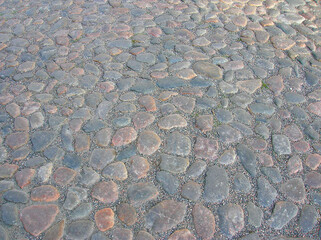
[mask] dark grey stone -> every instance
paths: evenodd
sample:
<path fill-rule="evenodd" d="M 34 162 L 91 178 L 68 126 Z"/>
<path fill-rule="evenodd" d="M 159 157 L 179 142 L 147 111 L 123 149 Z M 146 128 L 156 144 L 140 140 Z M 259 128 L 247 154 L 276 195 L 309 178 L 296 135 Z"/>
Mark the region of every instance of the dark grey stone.
<path fill-rule="evenodd" d="M 1 214 L 2 220 L 5 224 L 10 225 L 18 225 L 20 221 L 19 216 L 18 208 L 15 204 L 11 203 L 6 203 L 1 206 Z"/>
<path fill-rule="evenodd" d="M 243 210 L 240 205 L 228 203 L 230 204 L 228 204 L 220 207 L 218 210 L 219 220 L 220 218 L 219 225 L 221 230 L 227 237 L 231 238 L 234 236 L 244 228 L 244 215 Z"/>
<path fill-rule="evenodd" d="M 301 215 L 299 221 L 300 226 L 303 232 L 306 233 L 311 231 L 317 223 L 318 221 L 319 215 L 315 207 L 313 206 L 308 205 L 304 205 L 301 211 Z"/>
<path fill-rule="evenodd" d="M 234 189 L 238 192 L 244 193 L 248 193 L 251 189 L 251 185 L 250 181 L 245 175 L 241 173 L 237 173 L 234 178 Z"/>
<path fill-rule="evenodd" d="M 94 224 L 92 221 L 86 220 L 78 220 L 80 221 L 76 221 L 69 224 L 66 229 L 66 234 L 69 239 L 76 240 L 83 240 L 87 239 L 92 235 L 94 228 Z"/>
<path fill-rule="evenodd" d="M 82 163 L 82 161 L 81 157 L 73 153 L 67 153 L 64 157 L 63 161 L 62 161 L 65 166 L 70 168 L 73 169 L 79 169 Z"/>
<path fill-rule="evenodd" d="M 34 133 L 33 133 L 31 137 L 31 141 L 33 145 L 33 148 L 35 152 L 41 151 L 48 147 L 54 140 L 55 138 L 55 133 L 50 131 L 39 131 Z"/>
<path fill-rule="evenodd" d="M 272 167 L 262 167 L 261 170 L 264 175 L 267 176 L 270 181 L 275 184 L 280 183 L 282 181 L 282 177 L 280 172 L 278 168 Z"/>
<path fill-rule="evenodd" d="M 204 197 L 205 201 L 213 203 L 218 203 L 227 198 L 229 194 L 229 190 L 228 177 L 226 171 L 222 168 L 215 166 L 213 166 L 208 168 L 208 170 L 206 174 L 204 192 Z"/>
<path fill-rule="evenodd" d="M 16 203 L 27 203 L 28 201 L 28 195 L 24 192 L 20 190 L 14 190 L 16 189 L 7 191 L 3 194 L 3 198 L 8 201 Z"/>
<path fill-rule="evenodd" d="M 169 194 L 172 195 L 176 193 L 177 193 L 179 185 L 180 185 L 179 181 L 176 177 L 169 173 L 164 171 L 159 171 L 161 172 L 157 172 L 156 177 L 157 181 L 161 184 L 162 188 Z"/>
<path fill-rule="evenodd" d="M 272 229 L 279 230 L 281 229 L 286 225 L 297 215 L 298 211 L 298 207 L 294 204 L 290 202 L 282 201 L 281 202 L 277 202 L 273 210 L 272 216 L 271 217 L 268 222 Z"/>
<path fill-rule="evenodd" d="M 261 226 L 262 221 L 263 217 L 263 211 L 253 203 L 251 202 L 250 201 L 247 205 L 248 219 L 249 224 L 257 228 Z"/>
<path fill-rule="evenodd" d="M 273 203 L 277 196 L 278 195 L 276 190 L 265 178 L 261 177 L 258 180 L 258 190 L 257 192 L 258 196 L 258 200 L 259 204 L 263 207 L 270 207 Z"/>
<path fill-rule="evenodd" d="M 256 177 L 257 173 L 257 162 L 256 157 L 253 151 L 243 144 L 241 144 L 237 146 L 236 150 L 238 157 L 242 164 L 245 169 L 246 170 L 247 170 L 252 177 Z"/>
<path fill-rule="evenodd" d="M 291 147 L 289 139 L 284 135 L 273 135 L 272 138 L 272 143 L 274 151 L 279 155 L 291 154 Z"/>

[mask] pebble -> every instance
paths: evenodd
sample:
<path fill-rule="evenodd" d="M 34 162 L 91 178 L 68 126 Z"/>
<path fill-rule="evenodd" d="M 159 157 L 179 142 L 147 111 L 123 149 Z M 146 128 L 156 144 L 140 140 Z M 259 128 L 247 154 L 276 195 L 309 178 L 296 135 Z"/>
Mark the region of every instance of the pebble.
<path fill-rule="evenodd" d="M 167 136 L 166 141 L 166 145 L 165 150 L 170 154 L 172 154 L 182 156 L 186 156 L 190 153 L 191 149 L 191 140 L 186 136 L 176 131 Z"/>
<path fill-rule="evenodd" d="M 99 210 L 95 213 L 95 216 L 94 216 L 97 228 L 101 231 L 104 232 L 110 229 L 114 226 L 114 213 L 112 209 L 108 208 L 104 208 Z"/>
<path fill-rule="evenodd" d="M 172 195 L 177 193 L 180 183 L 178 179 L 179 178 L 177 178 L 168 172 L 164 171 L 158 171 L 156 175 L 156 180 L 160 183 L 162 187 L 168 194 Z"/>
<path fill-rule="evenodd" d="M 303 180 L 300 178 L 293 178 L 289 180 L 281 185 L 280 191 L 289 199 L 295 202 L 299 203 L 303 203 L 306 197 L 306 193 Z"/>
<path fill-rule="evenodd" d="M 229 193 L 228 176 L 225 170 L 222 168 L 215 166 L 213 166 L 207 169 L 204 190 L 204 198 L 206 202 L 214 203 L 218 203 L 222 201 L 228 197 Z"/>
<path fill-rule="evenodd" d="M 66 227 L 66 234 L 69 239 L 76 240 L 76 239 L 83 240 L 89 238 L 92 234 L 94 230 L 94 225 L 91 221 L 87 220 L 79 220 L 71 223 Z"/>
<path fill-rule="evenodd" d="M 259 204 L 263 207 L 270 207 L 273 203 L 278 195 L 277 191 L 276 190 L 264 177 L 260 177 L 258 180 L 258 192 L 257 190 L 258 196 L 258 200 Z"/>
<path fill-rule="evenodd" d="M 196 232 L 198 236 L 202 239 L 212 239 L 213 236 L 215 232 L 215 229 L 216 225 L 214 216 L 211 211 L 207 208 L 200 204 L 196 204 L 193 208 L 192 212 L 193 220 Z"/>
<path fill-rule="evenodd" d="M 145 221 L 146 219 L 145 225 L 149 230 L 150 228 L 153 232 L 160 233 L 165 232 L 175 227 L 181 222 L 182 222 L 185 216 L 186 210 L 186 206 L 184 203 L 173 201 L 175 200 L 164 200 L 153 207 L 149 210 L 146 216 Z"/>
<path fill-rule="evenodd" d="M 156 152 L 159 148 L 161 144 L 161 140 L 160 138 L 155 132 L 151 131 L 143 131 L 138 138 L 137 145 L 138 152 L 144 155 L 151 155 Z"/>
<path fill-rule="evenodd" d="M 160 169 L 163 170 L 167 171 L 174 174 L 180 173 L 184 173 L 189 165 L 189 160 L 186 158 L 179 157 L 173 156 L 166 154 L 162 154 L 161 157 Z"/>
<path fill-rule="evenodd" d="M 204 159 L 209 161 L 213 161 L 218 157 L 217 153 L 219 149 L 218 143 L 217 140 L 200 137 L 197 137 L 196 142 L 194 146 L 194 150 L 196 158 Z"/>
<path fill-rule="evenodd" d="M 263 211 L 253 203 L 252 202 L 248 202 L 247 205 L 248 218 L 249 224 L 257 228 L 260 227 L 263 219 Z"/>
<path fill-rule="evenodd" d="M 104 182 L 99 182 L 96 184 L 94 186 L 91 194 L 93 198 L 94 198 L 106 204 L 115 202 L 118 198 L 118 186 L 112 181 L 107 182 L 103 181 Z"/>
<path fill-rule="evenodd" d="M 298 207 L 294 204 L 290 202 L 282 201 L 275 203 L 275 206 L 271 217 L 269 220 L 270 227 L 276 230 L 280 230 L 281 229 L 286 225 L 297 215 L 298 211 Z"/>
<path fill-rule="evenodd" d="M 230 238 L 234 236 L 244 228 L 244 215 L 243 210 L 240 205 L 234 204 L 229 203 L 229 204 L 219 207 L 218 213 L 220 221 L 220 228 L 223 233 L 228 237 Z"/>
<path fill-rule="evenodd" d="M 155 199 L 158 195 L 158 191 L 156 187 L 150 182 L 146 182 L 148 183 L 137 183 L 129 186 L 128 191 L 128 196 L 130 200 L 130 202 L 134 205 L 140 205 L 144 204 L 149 201 Z"/>

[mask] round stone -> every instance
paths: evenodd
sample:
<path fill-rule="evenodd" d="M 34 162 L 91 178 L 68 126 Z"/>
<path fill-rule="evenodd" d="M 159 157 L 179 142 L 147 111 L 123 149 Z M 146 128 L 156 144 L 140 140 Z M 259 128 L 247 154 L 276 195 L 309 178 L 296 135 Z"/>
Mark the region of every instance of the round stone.
<path fill-rule="evenodd" d="M 95 216 L 95 220 L 97 228 L 101 231 L 104 232 L 110 229 L 114 226 L 114 213 L 112 209 L 108 208 L 104 208 L 96 212 Z"/>
<path fill-rule="evenodd" d="M 137 148 L 140 153 L 144 155 L 151 155 L 156 152 L 159 148 L 161 144 L 161 140 L 160 138 L 155 132 L 151 131 L 145 131 L 141 133 L 138 139 Z"/>
<path fill-rule="evenodd" d="M 117 147 L 125 145 L 127 145 L 137 139 L 137 133 L 134 128 L 130 127 L 125 127 L 120 129 L 119 128 L 115 134 L 112 139 L 112 144 Z"/>
<path fill-rule="evenodd" d="M 135 208 L 130 205 L 126 203 L 121 203 L 117 208 L 117 214 L 118 218 L 128 226 L 132 226 L 137 220 L 137 214 Z"/>
<path fill-rule="evenodd" d="M 31 192 L 31 200 L 33 201 L 48 202 L 57 201 L 60 196 L 60 194 L 58 190 L 54 186 L 48 185 L 44 185 L 32 189 Z"/>
<path fill-rule="evenodd" d="M 117 184 L 112 181 L 108 181 L 110 182 L 100 182 L 96 184 L 93 188 L 92 193 L 91 192 L 92 197 L 106 204 L 112 203 L 116 201 L 118 198 L 118 189 Z"/>
<path fill-rule="evenodd" d="M 211 211 L 207 208 L 200 204 L 196 204 L 193 209 L 192 213 L 194 225 L 196 230 L 197 234 L 201 239 L 208 240 L 212 239 L 215 232 L 215 220 L 214 216 Z"/>

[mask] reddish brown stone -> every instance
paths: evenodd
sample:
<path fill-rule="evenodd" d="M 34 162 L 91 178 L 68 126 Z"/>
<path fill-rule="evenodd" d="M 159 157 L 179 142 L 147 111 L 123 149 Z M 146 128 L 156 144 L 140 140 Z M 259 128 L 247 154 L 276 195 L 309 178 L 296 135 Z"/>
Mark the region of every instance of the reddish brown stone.
<path fill-rule="evenodd" d="M 37 102 L 28 102 L 24 104 L 24 107 L 21 112 L 23 116 L 28 116 L 33 113 L 40 109 L 41 104 Z"/>
<path fill-rule="evenodd" d="M 104 82 L 98 83 L 97 85 L 102 92 L 104 92 L 108 93 L 114 90 L 115 88 L 115 83 L 114 83 L 110 81 L 106 81 Z"/>
<path fill-rule="evenodd" d="M 296 124 L 292 124 L 285 127 L 284 131 L 285 135 L 289 137 L 292 141 L 297 141 L 303 138 L 303 134 L 302 133 Z"/>
<path fill-rule="evenodd" d="M 9 178 L 11 178 L 15 173 L 18 169 L 18 165 L 5 163 L 6 164 L 0 165 L 0 179 Z"/>
<path fill-rule="evenodd" d="M 305 163 L 306 163 L 307 166 L 313 170 L 315 170 L 320 166 L 321 162 L 321 155 L 317 154 L 310 154 L 307 158 Z"/>
<path fill-rule="evenodd" d="M 15 174 L 15 178 L 17 183 L 20 188 L 24 188 L 24 187 L 29 185 L 34 177 L 35 171 L 36 170 L 32 169 L 27 168 L 19 171 Z"/>
<path fill-rule="evenodd" d="M 207 208 L 197 203 L 194 207 L 192 212 L 195 229 L 198 235 L 201 239 L 207 240 L 212 239 L 213 236 L 215 232 L 215 219 L 211 211 Z"/>
<path fill-rule="evenodd" d="M 20 109 L 19 105 L 18 105 L 15 103 L 11 103 L 6 106 L 6 110 L 10 115 L 11 116 L 14 118 L 18 117 L 20 114 Z"/>
<path fill-rule="evenodd" d="M 187 229 L 180 229 L 182 230 L 177 230 L 172 234 L 169 236 L 168 240 L 196 240 L 196 239 L 192 233 Z"/>
<path fill-rule="evenodd" d="M 280 76 L 274 76 L 266 80 L 266 82 L 271 90 L 273 91 L 276 96 L 280 95 L 280 94 L 282 91 L 284 87 L 283 80 L 284 79 Z"/>
<path fill-rule="evenodd" d="M 137 220 L 137 214 L 135 208 L 130 205 L 126 203 L 121 203 L 117 208 L 117 214 L 118 218 L 128 226 L 134 225 Z"/>
<path fill-rule="evenodd" d="M 43 239 L 44 240 L 61 240 L 63 236 L 64 232 L 65 224 L 65 220 L 61 220 L 61 221 L 51 227 L 46 233 Z"/>
<path fill-rule="evenodd" d="M 88 135 L 84 134 L 79 134 L 75 136 L 75 151 L 78 152 L 85 152 L 89 151 L 90 145 L 90 137 Z"/>
<path fill-rule="evenodd" d="M 115 134 L 112 139 L 112 144 L 117 147 L 120 146 L 126 145 L 134 141 L 137 137 L 137 133 L 134 128 L 130 127 L 125 127 L 120 129 L 115 133 Z"/>
<path fill-rule="evenodd" d="M 213 116 L 211 115 L 204 115 L 197 117 L 196 122 L 196 127 L 198 128 L 204 133 L 208 131 L 210 131 L 212 130 L 213 122 Z"/>
<path fill-rule="evenodd" d="M 315 189 L 321 188 L 321 174 L 317 172 L 313 171 L 311 172 L 309 172 L 306 176 L 305 180 L 305 184 L 312 188 L 317 188 Z"/>
<path fill-rule="evenodd" d="M 160 129 L 169 130 L 173 128 L 182 127 L 186 127 L 187 125 L 187 121 L 181 115 L 177 114 L 171 114 L 164 117 L 159 120 L 158 125 Z"/>
<path fill-rule="evenodd" d="M 130 172 L 134 179 L 140 179 L 146 177 L 147 174 L 149 170 L 150 166 L 149 162 L 145 158 L 138 156 L 134 156 L 130 158 L 131 168 Z"/>
<path fill-rule="evenodd" d="M 293 40 L 284 38 L 277 36 L 273 36 L 272 38 L 271 36 L 271 41 L 273 45 L 276 49 L 284 50 L 288 50 L 292 48 L 295 44 L 295 42 Z"/>
<path fill-rule="evenodd" d="M 37 237 L 38 236 L 47 229 L 51 226 L 54 221 L 57 214 L 58 214 L 59 210 L 58 206 L 54 205 L 50 204 L 52 205 L 35 205 L 29 206 L 23 209 L 20 214 L 20 218 L 26 231 L 30 233 L 32 235 Z"/>
<path fill-rule="evenodd" d="M 160 28 L 156 27 L 151 27 L 153 28 L 147 28 L 146 31 L 148 34 L 153 36 L 154 37 L 160 37 L 162 33 L 162 30 Z"/>
<path fill-rule="evenodd" d="M 314 102 L 316 103 L 312 103 L 308 106 L 308 110 L 312 113 L 318 116 L 321 116 L 321 102 Z"/>
<path fill-rule="evenodd" d="M 152 154 L 158 150 L 161 144 L 161 140 L 160 138 L 155 132 L 151 131 L 146 131 L 142 132 L 138 139 L 137 148 L 140 153 L 144 155 L 150 155 Z"/>
<path fill-rule="evenodd" d="M 153 72 L 149 75 L 153 78 L 160 79 L 164 78 L 168 76 L 168 73 L 166 72 L 160 71 L 157 71 Z"/>
<path fill-rule="evenodd" d="M 132 120 L 134 125 L 137 130 L 144 128 L 153 123 L 155 119 L 155 116 L 149 113 L 143 112 L 139 112 L 134 116 Z"/>
<path fill-rule="evenodd" d="M 264 139 L 260 139 L 254 138 L 256 139 L 252 139 L 248 140 L 249 143 L 254 150 L 262 151 L 266 149 L 267 145 L 267 143 Z"/>
<path fill-rule="evenodd" d="M 218 156 L 217 154 L 219 146 L 217 141 L 213 139 L 205 138 L 201 137 L 197 137 L 196 144 L 195 142 L 194 150 L 196 158 L 206 159 L 207 160 L 214 161 Z"/>
<path fill-rule="evenodd" d="M 29 131 L 29 120 L 23 117 L 17 117 L 14 122 L 14 126 L 16 131 Z"/>
<path fill-rule="evenodd" d="M 258 159 L 261 164 L 266 167 L 270 167 L 273 166 L 274 162 L 273 164 L 273 160 L 271 156 L 265 153 L 258 153 L 257 156 Z"/>
<path fill-rule="evenodd" d="M 180 70 L 177 74 L 178 77 L 185 80 L 189 80 L 197 76 L 195 72 L 191 69 L 182 69 L 184 70 Z"/>
<path fill-rule="evenodd" d="M 12 149 L 16 149 L 21 147 L 27 143 L 29 139 L 29 134 L 24 132 L 16 132 L 18 133 L 9 134 L 11 135 L 7 136 L 6 141 L 7 145 Z"/>
<path fill-rule="evenodd" d="M 1 105 L 5 105 L 12 101 L 14 98 L 14 96 L 8 93 L 6 93 L 1 95 L 0 96 L 0 103 Z"/>
<path fill-rule="evenodd" d="M 93 188 L 92 193 L 92 197 L 106 204 L 115 202 L 118 198 L 118 189 L 117 184 L 112 181 L 108 181 L 110 182 L 100 182 L 96 184 Z"/>
<path fill-rule="evenodd" d="M 65 167 L 61 167 L 57 169 L 53 176 L 54 179 L 56 183 L 62 186 L 68 185 L 75 177 L 77 173 L 77 172 L 69 168 Z"/>
<path fill-rule="evenodd" d="M 114 213 L 112 209 L 108 208 L 104 208 L 96 212 L 95 216 L 95 220 L 97 227 L 100 231 L 104 232 L 110 229 L 114 226 Z"/>
<path fill-rule="evenodd" d="M 290 158 L 287 164 L 287 169 L 290 175 L 291 175 L 303 170 L 302 162 L 300 158 L 298 156 L 294 156 Z"/>
<path fill-rule="evenodd" d="M 143 96 L 139 98 L 139 104 L 145 108 L 147 112 L 153 112 L 157 110 L 156 105 L 154 98 L 148 95 L 144 96 Z"/>
<path fill-rule="evenodd" d="M 306 141 L 298 141 L 300 142 L 296 142 L 293 144 L 293 148 L 296 149 L 294 150 L 300 153 L 304 153 L 308 151 L 309 151 L 310 147 L 309 143 Z"/>
<path fill-rule="evenodd" d="M 31 194 L 31 199 L 32 201 L 49 202 L 56 201 L 60 197 L 60 193 L 59 192 L 54 186 L 48 185 L 43 185 L 32 189 Z"/>

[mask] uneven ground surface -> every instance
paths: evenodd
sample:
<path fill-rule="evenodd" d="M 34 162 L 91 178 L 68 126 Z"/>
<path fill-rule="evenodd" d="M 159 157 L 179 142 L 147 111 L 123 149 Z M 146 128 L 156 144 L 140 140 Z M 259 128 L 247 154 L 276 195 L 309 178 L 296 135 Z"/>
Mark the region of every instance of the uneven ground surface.
<path fill-rule="evenodd" d="M 170 240 L 219 239 L 320 239 L 321 175 L 320 171 L 321 155 L 320 133 L 321 127 L 321 7 L 318 1 L 290 0 L 281 1 L 241 0 L 200 1 L 158 0 L 55 0 L 0 0 L 0 204 L 0 239 L 92 239 L 139 240 L 166 239 Z"/>

